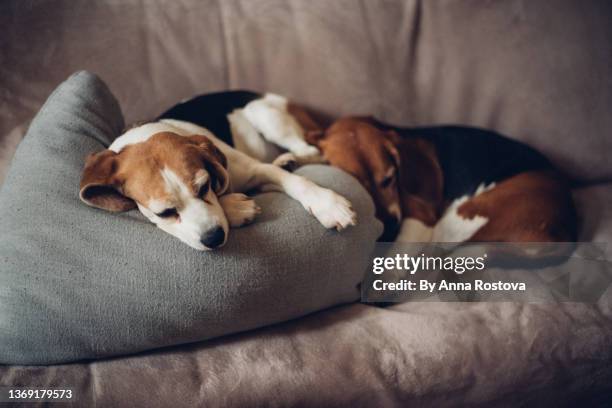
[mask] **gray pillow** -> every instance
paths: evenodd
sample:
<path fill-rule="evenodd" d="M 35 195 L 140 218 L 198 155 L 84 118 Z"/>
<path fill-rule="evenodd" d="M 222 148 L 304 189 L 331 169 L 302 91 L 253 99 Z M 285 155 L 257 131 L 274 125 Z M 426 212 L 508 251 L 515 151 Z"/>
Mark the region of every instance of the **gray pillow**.
<path fill-rule="evenodd" d="M 300 169 L 299 173 L 346 196 L 353 204 L 359 215 L 359 225 L 339 233 L 326 230 L 296 202 L 280 193 L 260 194 L 256 199 L 264 211 L 253 226 L 232 230 L 227 246 L 214 252 L 198 252 L 153 226 L 136 211 L 114 214 L 90 208 L 78 200 L 78 187 L 84 158 L 88 153 L 104 149 L 124 126 L 118 103 L 103 82 L 89 72 L 78 72 L 58 87 L 35 118 L 15 157 L 7 179 L 0 193 L 0 364 L 48 364 L 125 354 L 165 346 L 198 341 L 288 320 L 331 306 L 359 300 L 358 287 L 375 240 L 381 231 L 370 198 L 355 180 L 339 170 L 325 166 L 311 166 Z"/>

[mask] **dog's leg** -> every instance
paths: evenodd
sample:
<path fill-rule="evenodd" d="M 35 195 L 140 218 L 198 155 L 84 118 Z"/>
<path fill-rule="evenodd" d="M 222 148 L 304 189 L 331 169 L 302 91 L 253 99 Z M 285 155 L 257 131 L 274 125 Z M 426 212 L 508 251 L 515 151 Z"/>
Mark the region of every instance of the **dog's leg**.
<path fill-rule="evenodd" d="M 278 156 L 278 157 L 271 163 L 288 171 L 293 171 L 298 168 L 305 165 L 310 164 L 328 164 L 327 160 L 320 154 L 312 156 L 296 156 L 294 153 L 288 152 Z"/>
<path fill-rule="evenodd" d="M 266 142 L 262 136 L 258 131 L 245 116 L 242 109 L 236 109 L 228 114 L 227 117 L 230 127 L 235 148 L 251 157 L 264 162 L 271 160 L 274 156 L 278 155 L 278 149 Z"/>
<path fill-rule="evenodd" d="M 228 220 L 229 225 L 234 228 L 235 228 L 247 225 L 254 221 L 257 214 L 261 213 L 261 209 L 255 202 L 255 201 L 244 194 L 240 193 L 231 193 L 219 197 L 219 201 L 223 209 Z"/>
<path fill-rule="evenodd" d="M 305 163 L 300 163 L 298 158 L 291 152 L 287 152 L 282 154 L 275 158 L 272 164 L 281 168 L 287 171 L 292 172 Z"/>
<path fill-rule="evenodd" d="M 415 218 L 405 218 L 402 223 L 400 230 L 394 242 L 409 243 L 424 243 L 431 242 L 434 228 L 426 225 L 421 221 Z"/>
<path fill-rule="evenodd" d="M 304 163 L 314 161 L 321 162 L 322 158 L 318 148 L 307 143 L 304 139 L 304 131 L 300 125 L 292 115 L 287 111 L 287 100 L 281 96 L 268 94 L 264 97 L 253 101 L 249 103 L 242 109 L 245 116 L 249 121 L 263 136 L 268 141 L 286 149 L 296 157 L 298 162 L 303 159 Z"/>
<path fill-rule="evenodd" d="M 245 116 L 242 109 L 236 109 L 227 116 L 234 141 L 235 148 L 251 157 L 263 162 L 268 162 L 276 155 L 278 155 L 271 163 L 290 172 L 303 165 L 311 163 L 321 163 L 322 159 L 317 156 L 297 157 L 294 153 L 288 152 L 279 155 L 277 149 L 269 144 Z"/>
<path fill-rule="evenodd" d="M 306 178 L 293 174 L 271 164 L 257 163 L 250 169 L 252 175 L 248 181 L 242 188 L 246 190 L 264 187 L 268 191 L 275 189 L 281 190 L 294 199 L 300 202 L 304 208 L 314 216 L 325 227 L 340 230 L 352 225 L 356 225 L 356 214 L 353 210 L 349 201 L 340 195 L 328 189 L 319 186 Z"/>
<path fill-rule="evenodd" d="M 300 136 L 302 131 L 297 123 L 299 134 L 297 137 L 295 133 L 287 133 L 286 136 L 281 136 L 282 128 L 277 132 L 260 134 L 259 129 L 255 127 L 247 117 L 243 109 L 235 109 L 233 112 L 227 115 L 235 145 L 237 149 L 260 161 L 267 162 L 271 157 L 273 149 L 264 141 L 267 141 L 290 150 L 294 149 L 275 158 L 272 164 L 288 171 L 292 171 L 307 164 L 314 164 L 325 163 L 325 160 L 316 147 L 308 145 Z M 291 146 L 284 144 L 285 141 L 298 138 Z M 256 109 L 273 109 L 273 115 L 279 112 L 274 112 L 275 108 L 270 108 L 265 106 Z M 281 134 L 278 138 L 274 139 L 276 134 Z M 286 132 L 293 132 L 290 128 Z M 263 127 L 268 126 L 265 123 Z"/>

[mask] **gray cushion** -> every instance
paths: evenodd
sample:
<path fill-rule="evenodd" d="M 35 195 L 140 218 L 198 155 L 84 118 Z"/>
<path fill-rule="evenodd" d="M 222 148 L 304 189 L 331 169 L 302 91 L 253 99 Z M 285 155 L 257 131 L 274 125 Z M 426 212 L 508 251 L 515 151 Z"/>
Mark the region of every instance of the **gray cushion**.
<path fill-rule="evenodd" d="M 359 215 L 359 225 L 340 233 L 326 230 L 296 202 L 279 193 L 260 194 L 256 199 L 264 211 L 253 226 L 232 230 L 227 246 L 214 252 L 198 252 L 156 228 L 135 211 L 116 215 L 88 207 L 78 200 L 79 180 L 85 154 L 103 149 L 124 126 L 118 104 L 106 86 L 92 74 L 81 72 L 72 76 L 53 93 L 35 119 L 17 153 L 0 197 L 0 363 L 29 364 L 46 364 L 124 354 L 158 347 L 197 341 L 287 320 L 335 305 L 359 300 L 358 288 L 368 256 L 381 229 L 369 197 L 354 179 L 339 170 L 325 166 L 309 166 L 298 171 L 303 175 L 346 196 L 353 204 Z"/>

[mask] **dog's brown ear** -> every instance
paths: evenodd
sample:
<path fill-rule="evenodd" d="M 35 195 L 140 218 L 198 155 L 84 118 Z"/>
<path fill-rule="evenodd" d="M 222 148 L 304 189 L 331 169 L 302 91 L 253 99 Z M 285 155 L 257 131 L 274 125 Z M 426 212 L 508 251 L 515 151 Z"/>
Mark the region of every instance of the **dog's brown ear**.
<path fill-rule="evenodd" d="M 430 142 L 423 139 L 409 139 L 402 139 L 397 147 L 404 162 L 400 167 L 400 184 L 403 191 L 402 196 L 413 195 L 420 197 L 434 212 L 437 215 L 441 208 L 440 207 L 443 201 L 444 181 L 443 174 L 434 145 Z M 424 214 L 422 206 L 417 203 L 413 203 L 415 211 Z M 422 221 L 428 222 L 430 218 L 423 218 Z M 428 213 L 430 217 L 432 213 Z"/>
<path fill-rule="evenodd" d="M 206 170 L 210 173 L 213 191 L 218 195 L 223 194 L 229 187 L 230 178 L 227 169 L 227 158 L 214 144 L 209 138 L 201 135 L 194 135 L 189 137 L 190 141 L 198 146 L 199 149 L 204 158 Z"/>
<path fill-rule="evenodd" d="M 86 161 L 81 180 L 80 187 L 80 199 L 90 206 L 114 212 L 126 211 L 136 207 L 135 202 L 120 192 L 120 182 L 116 177 L 116 173 L 118 165 L 117 160 L 117 153 L 110 150 L 105 150 L 101 152 L 89 155 Z"/>

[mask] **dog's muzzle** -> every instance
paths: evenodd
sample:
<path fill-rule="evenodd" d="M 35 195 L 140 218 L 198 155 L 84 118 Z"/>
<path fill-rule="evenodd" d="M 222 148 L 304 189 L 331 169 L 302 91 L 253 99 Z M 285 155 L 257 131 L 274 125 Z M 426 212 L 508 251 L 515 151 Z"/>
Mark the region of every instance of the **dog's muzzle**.
<path fill-rule="evenodd" d="M 209 231 L 201 237 L 200 241 L 202 245 L 206 247 L 211 249 L 216 248 L 223 244 L 225 240 L 225 233 L 222 227 L 217 227 L 214 229 Z"/>

